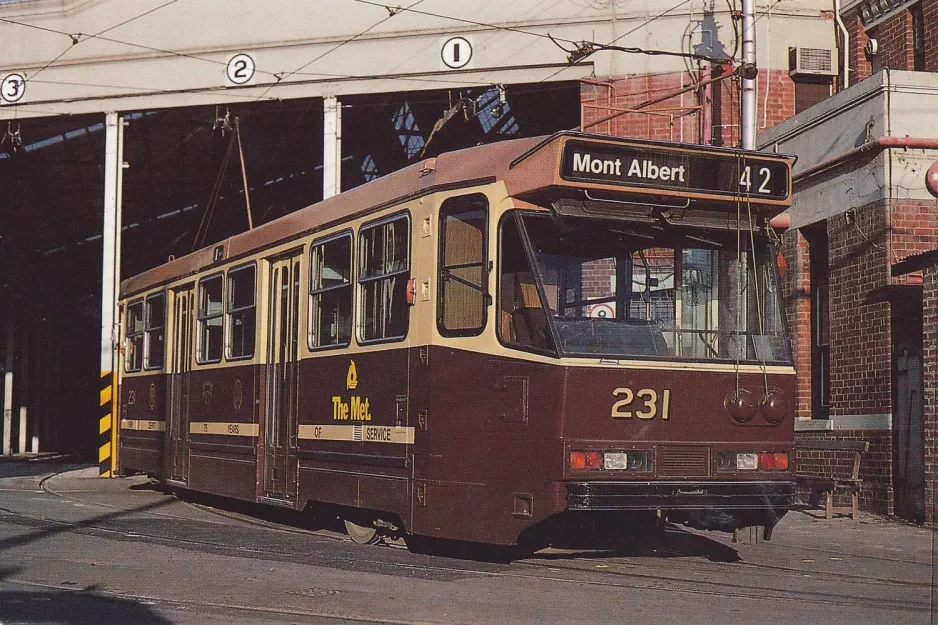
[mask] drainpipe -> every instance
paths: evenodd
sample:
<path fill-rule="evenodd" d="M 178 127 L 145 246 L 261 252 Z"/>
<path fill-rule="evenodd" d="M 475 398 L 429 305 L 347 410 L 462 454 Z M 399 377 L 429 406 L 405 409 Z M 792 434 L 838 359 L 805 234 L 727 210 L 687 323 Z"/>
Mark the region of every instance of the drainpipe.
<path fill-rule="evenodd" d="M 900 137 L 884 136 L 853 149 L 794 174 L 792 178 L 793 183 L 799 182 L 803 180 L 835 166 L 864 154 L 870 154 L 891 148 L 914 149 L 938 149 L 938 138 Z"/>
<path fill-rule="evenodd" d="M 756 119 L 756 79 L 758 72 L 756 65 L 755 34 L 755 0 L 742 0 L 743 39 L 741 76 L 742 80 L 741 141 L 741 148 L 751 150 L 755 149 Z"/>
<path fill-rule="evenodd" d="M 849 88 L 849 35 L 845 25 L 842 20 L 840 13 L 841 9 L 841 4 L 840 0 L 834 0 L 834 9 L 835 19 L 841 32 L 843 38 L 843 42 L 841 50 L 841 54 L 843 61 L 843 73 L 842 84 L 844 89 Z"/>

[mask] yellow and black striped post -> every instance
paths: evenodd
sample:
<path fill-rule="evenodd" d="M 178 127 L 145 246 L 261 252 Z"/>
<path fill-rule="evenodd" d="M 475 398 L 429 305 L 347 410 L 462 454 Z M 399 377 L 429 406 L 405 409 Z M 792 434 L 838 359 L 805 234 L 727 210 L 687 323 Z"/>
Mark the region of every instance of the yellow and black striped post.
<path fill-rule="evenodd" d="M 115 377 L 113 371 L 102 371 L 100 379 L 99 443 L 99 477 L 112 477 L 116 470 L 116 438 L 115 417 L 116 413 L 115 406 Z"/>

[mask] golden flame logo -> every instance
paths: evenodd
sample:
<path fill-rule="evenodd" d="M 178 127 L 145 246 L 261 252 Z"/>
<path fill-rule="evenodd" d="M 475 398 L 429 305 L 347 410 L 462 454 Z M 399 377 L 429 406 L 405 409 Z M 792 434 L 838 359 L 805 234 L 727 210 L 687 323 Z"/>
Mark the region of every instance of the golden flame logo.
<path fill-rule="evenodd" d="M 353 360 L 350 360 L 350 366 L 348 370 L 347 377 L 347 390 L 353 390 L 357 388 L 358 383 L 356 366 Z"/>

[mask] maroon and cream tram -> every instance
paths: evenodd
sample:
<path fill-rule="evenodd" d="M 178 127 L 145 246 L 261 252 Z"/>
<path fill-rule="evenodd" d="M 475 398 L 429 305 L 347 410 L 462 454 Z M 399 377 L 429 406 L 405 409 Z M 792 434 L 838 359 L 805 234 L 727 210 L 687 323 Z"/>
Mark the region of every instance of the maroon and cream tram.
<path fill-rule="evenodd" d="M 692 145 L 630 140 L 568 132 L 465 149 L 422 162 L 123 281 L 120 300 L 124 338 L 120 385 L 119 468 L 151 474 L 169 486 L 297 509 L 324 506 L 343 518 L 354 540 L 367 543 L 383 531 L 508 545 L 562 519 L 654 512 L 664 519 L 717 530 L 776 523 L 792 504 L 793 405 L 795 386 L 768 220 L 790 204 L 790 160 L 778 155 Z"/>

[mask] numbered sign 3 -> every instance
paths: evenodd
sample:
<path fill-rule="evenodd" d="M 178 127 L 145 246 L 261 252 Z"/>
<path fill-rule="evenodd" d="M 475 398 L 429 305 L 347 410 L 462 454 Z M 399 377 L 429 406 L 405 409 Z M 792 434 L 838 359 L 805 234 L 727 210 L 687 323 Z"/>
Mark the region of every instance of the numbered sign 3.
<path fill-rule="evenodd" d="M 227 80 L 229 85 L 243 85 L 249 83 L 254 78 L 256 65 L 253 57 L 246 53 L 239 53 L 231 58 L 227 64 Z"/>
<path fill-rule="evenodd" d="M 5 104 L 15 103 L 19 101 L 24 97 L 26 89 L 26 82 L 24 77 L 18 73 L 12 73 L 5 76 L 0 84 L 0 103 Z"/>

